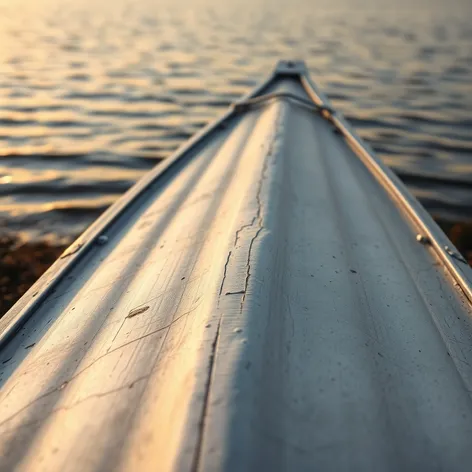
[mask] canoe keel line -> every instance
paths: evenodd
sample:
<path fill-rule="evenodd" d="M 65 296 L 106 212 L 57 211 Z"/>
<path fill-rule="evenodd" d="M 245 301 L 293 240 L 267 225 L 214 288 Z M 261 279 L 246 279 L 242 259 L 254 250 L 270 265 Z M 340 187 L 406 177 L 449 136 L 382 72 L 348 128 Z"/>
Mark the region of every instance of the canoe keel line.
<path fill-rule="evenodd" d="M 350 128 L 310 80 L 302 62 L 282 61 L 269 79 L 132 188 L 77 240 L 0 322 L 0 430 L 1 470 L 93 471 L 126 470 L 160 471 L 469 470 L 472 457 L 471 271 L 448 240 L 415 199 Z"/>

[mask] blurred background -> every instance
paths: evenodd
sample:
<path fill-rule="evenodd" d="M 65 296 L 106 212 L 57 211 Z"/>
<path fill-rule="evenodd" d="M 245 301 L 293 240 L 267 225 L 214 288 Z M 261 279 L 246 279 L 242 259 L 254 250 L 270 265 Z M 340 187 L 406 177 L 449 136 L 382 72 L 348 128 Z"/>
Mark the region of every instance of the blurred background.
<path fill-rule="evenodd" d="M 433 215 L 467 258 L 472 259 L 472 2 L 467 0 L 98 0 L 0 0 L 0 315 L 5 312 L 70 243 L 137 179 L 269 74 L 278 58 L 303 58 L 319 86 Z"/>

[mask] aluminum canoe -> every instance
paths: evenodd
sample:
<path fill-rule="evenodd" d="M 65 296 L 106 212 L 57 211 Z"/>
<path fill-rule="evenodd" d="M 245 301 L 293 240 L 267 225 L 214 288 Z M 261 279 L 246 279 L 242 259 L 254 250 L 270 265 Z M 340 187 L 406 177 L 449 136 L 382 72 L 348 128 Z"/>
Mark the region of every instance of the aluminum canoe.
<path fill-rule="evenodd" d="M 281 61 L 269 79 L 140 181 L 87 230 L 0 321 L 0 470 L 5 471 L 376 471 L 470 471 L 472 466 L 472 366 L 471 269 L 422 207 L 354 132 L 312 83 L 302 62 Z"/>

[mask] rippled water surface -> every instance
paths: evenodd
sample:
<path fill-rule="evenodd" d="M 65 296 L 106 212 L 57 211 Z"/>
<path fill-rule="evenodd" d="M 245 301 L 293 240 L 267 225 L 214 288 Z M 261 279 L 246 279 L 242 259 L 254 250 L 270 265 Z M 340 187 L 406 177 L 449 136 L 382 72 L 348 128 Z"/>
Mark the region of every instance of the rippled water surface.
<path fill-rule="evenodd" d="M 468 0 L 429 1 L 295 0 L 155 0 L 127 1 L 112 0 L 0 0 L 0 225 L 27 238 L 68 239 L 75 236 L 144 173 L 266 76 L 279 58 L 304 58 L 319 85 L 384 159 L 402 178 L 433 214 L 445 219 L 472 219 L 472 3 Z"/>

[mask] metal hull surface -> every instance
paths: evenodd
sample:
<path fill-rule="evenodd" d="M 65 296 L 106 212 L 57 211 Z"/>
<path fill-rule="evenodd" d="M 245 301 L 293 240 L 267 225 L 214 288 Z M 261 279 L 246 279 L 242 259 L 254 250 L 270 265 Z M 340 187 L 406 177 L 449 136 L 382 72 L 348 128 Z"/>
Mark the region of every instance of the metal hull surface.
<path fill-rule="evenodd" d="M 269 80 L 130 190 L 77 241 L 0 322 L 0 470 L 49 471 L 312 471 L 469 470 L 472 462 L 472 334 L 470 269 L 423 209 L 350 129 L 310 81 L 302 63 L 281 63 Z"/>

